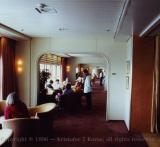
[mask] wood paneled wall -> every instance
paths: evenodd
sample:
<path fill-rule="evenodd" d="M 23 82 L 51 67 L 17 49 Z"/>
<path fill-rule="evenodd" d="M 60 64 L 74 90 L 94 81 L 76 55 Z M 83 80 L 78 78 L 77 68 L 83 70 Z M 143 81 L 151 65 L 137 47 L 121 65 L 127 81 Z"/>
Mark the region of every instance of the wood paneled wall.
<path fill-rule="evenodd" d="M 151 122 L 151 115 L 152 95 L 153 77 L 154 59 L 155 39 L 156 38 L 141 38 L 137 36 L 134 36 L 133 43 L 133 72 L 132 91 L 132 96 L 131 115 L 131 131 L 140 132 L 150 132 Z"/>

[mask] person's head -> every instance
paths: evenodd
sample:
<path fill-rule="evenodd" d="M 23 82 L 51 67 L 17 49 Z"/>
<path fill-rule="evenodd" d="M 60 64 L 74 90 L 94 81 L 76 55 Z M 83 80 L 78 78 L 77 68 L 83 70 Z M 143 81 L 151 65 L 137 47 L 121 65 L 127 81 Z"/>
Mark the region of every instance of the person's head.
<path fill-rule="evenodd" d="M 85 75 L 89 75 L 89 73 L 87 69 L 83 69 L 85 70 L 83 71 Z"/>
<path fill-rule="evenodd" d="M 69 82 L 66 86 L 67 91 L 68 90 L 71 89 L 71 84 Z"/>
<path fill-rule="evenodd" d="M 59 79 L 56 79 L 56 83 L 59 83 Z"/>
<path fill-rule="evenodd" d="M 48 83 L 53 84 L 53 80 L 49 80 L 51 81 Z"/>
<path fill-rule="evenodd" d="M 10 93 L 7 97 L 6 101 L 6 105 L 12 105 L 16 104 L 19 100 L 17 95 L 16 92 L 14 92 Z"/>

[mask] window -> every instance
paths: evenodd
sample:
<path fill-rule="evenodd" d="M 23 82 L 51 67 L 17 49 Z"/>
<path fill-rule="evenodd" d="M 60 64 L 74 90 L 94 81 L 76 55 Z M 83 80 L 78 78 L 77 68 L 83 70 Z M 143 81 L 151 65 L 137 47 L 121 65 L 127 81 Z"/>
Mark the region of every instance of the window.
<path fill-rule="evenodd" d="M 46 86 L 50 80 L 56 81 L 56 79 L 60 79 L 58 80 L 62 81 L 62 68 L 61 57 L 59 57 L 53 54 L 45 54 L 40 57 L 38 66 L 39 70 L 39 83 L 38 94 L 39 92 L 37 99 L 37 103 L 40 104 L 47 102 L 50 102 L 51 95 L 48 95 L 48 92 Z"/>
<path fill-rule="evenodd" d="M 44 64 L 40 64 L 40 72 L 44 71 L 44 70 L 50 73 L 50 80 L 51 78 L 54 82 L 56 79 L 59 79 L 61 82 L 62 78 L 61 80 L 62 75 L 61 77 L 62 73 L 62 66 L 60 65 Z"/>
<path fill-rule="evenodd" d="M 45 54 L 41 56 L 39 61 L 40 71 L 40 72 L 44 71 L 49 72 L 50 76 L 50 80 L 51 78 L 54 82 L 56 79 L 60 79 L 58 80 L 62 81 L 62 68 L 61 61 L 61 57 L 59 57 L 53 54 Z"/>

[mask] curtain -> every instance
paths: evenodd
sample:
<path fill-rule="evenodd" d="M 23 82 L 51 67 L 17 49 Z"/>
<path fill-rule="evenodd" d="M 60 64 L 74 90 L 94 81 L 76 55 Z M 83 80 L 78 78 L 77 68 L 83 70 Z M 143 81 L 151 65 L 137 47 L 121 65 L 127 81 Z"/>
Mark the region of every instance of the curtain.
<path fill-rule="evenodd" d="M 1 99 L 6 99 L 7 95 L 11 92 L 15 91 L 15 42 L 13 40 L 3 37 L 2 37 L 0 41 L 0 69 L 1 67 L 0 72 L 1 70 L 0 74 L 1 94 Z"/>
<path fill-rule="evenodd" d="M 155 56 L 155 58 L 154 72 L 153 77 L 153 86 L 152 103 L 152 108 L 151 125 L 151 132 L 160 134 L 160 36 L 159 34 L 156 38 Z"/>
<path fill-rule="evenodd" d="M 62 68 L 62 81 L 64 81 L 66 79 L 67 75 L 66 70 L 67 62 L 67 58 L 62 58 L 61 62 Z"/>
<path fill-rule="evenodd" d="M 2 81 L 3 77 L 2 76 L 2 67 L 3 69 L 2 64 L 2 56 L 1 43 L 1 37 L 0 40 L 0 99 L 1 101 L 3 96 L 2 95 L 2 88 L 3 84 L 2 86 Z"/>

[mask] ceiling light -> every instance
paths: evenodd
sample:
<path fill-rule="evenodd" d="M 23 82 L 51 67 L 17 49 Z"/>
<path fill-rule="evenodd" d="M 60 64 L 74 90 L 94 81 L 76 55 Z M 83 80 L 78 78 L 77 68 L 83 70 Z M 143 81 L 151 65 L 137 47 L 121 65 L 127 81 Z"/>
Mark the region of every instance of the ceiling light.
<path fill-rule="evenodd" d="M 61 31 L 70 30 L 67 28 L 60 28 L 57 30 Z"/>
<path fill-rule="evenodd" d="M 38 4 L 35 8 L 35 10 L 39 13 L 57 13 L 57 10 L 54 8 L 47 5 L 43 3 Z"/>
<path fill-rule="evenodd" d="M 110 32 L 110 29 L 106 29 L 107 32 Z"/>

